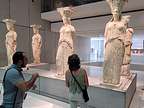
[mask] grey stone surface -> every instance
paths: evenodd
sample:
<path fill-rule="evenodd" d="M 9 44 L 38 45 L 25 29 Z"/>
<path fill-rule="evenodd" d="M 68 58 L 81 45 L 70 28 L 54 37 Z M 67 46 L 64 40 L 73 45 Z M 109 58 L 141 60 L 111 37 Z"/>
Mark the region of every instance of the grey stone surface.
<path fill-rule="evenodd" d="M 52 33 L 48 32 L 48 34 L 45 39 L 47 40 L 45 41 L 49 41 L 49 43 L 45 43 L 45 48 L 46 46 L 45 50 L 46 48 L 46 54 L 45 52 L 46 55 L 46 59 L 47 57 L 50 62 L 50 64 L 55 64 L 56 62 L 56 56 L 57 48 L 59 37 L 59 33 Z"/>
<path fill-rule="evenodd" d="M 7 56 L 5 44 L 5 39 L 6 39 L 5 35 L 7 31 L 4 23 L 0 23 L 0 66 L 5 66 L 7 63 Z"/>
<path fill-rule="evenodd" d="M 78 55 L 79 54 L 81 60 L 84 61 L 89 61 L 90 59 L 90 54 L 91 48 L 90 50 L 91 46 L 91 38 L 87 37 L 76 36 L 75 39 L 74 43 L 75 51 Z"/>
<path fill-rule="evenodd" d="M 30 9 L 29 1 L 31 0 L 10 0 L 10 14 L 11 16 L 10 17 L 15 20 L 16 20 L 16 25 L 20 25 L 29 26 L 29 14 L 30 16 L 29 11 L 29 7 Z"/>
<path fill-rule="evenodd" d="M 19 50 L 23 51 L 27 53 L 29 59 L 29 63 L 31 63 L 33 59 L 32 54 L 32 46 L 31 48 L 32 34 L 33 36 L 32 30 L 30 27 L 31 24 L 38 24 L 42 25 L 40 32 L 42 36 L 43 43 L 41 57 L 41 62 L 50 63 L 55 63 L 55 59 L 56 47 L 56 41 L 58 37 L 58 36 L 56 33 L 50 32 L 50 27 L 51 29 L 50 22 L 46 21 L 41 19 L 41 15 L 40 13 L 41 9 L 41 5 L 39 0 L 33 2 L 30 0 L 1 0 L 0 7 L 0 47 L 0 66 L 4 66 L 7 65 L 7 58 L 5 45 L 5 41 L 6 27 L 4 23 L 2 23 L 2 19 L 7 18 L 11 18 L 15 20 L 16 20 L 16 31 L 18 35 L 17 40 L 17 50 Z"/>
<path fill-rule="evenodd" d="M 17 49 L 15 50 L 19 51 L 23 51 L 26 52 L 27 56 L 28 54 L 28 59 L 30 54 L 29 55 L 30 50 L 29 52 L 30 47 L 29 49 L 30 44 L 29 46 L 30 40 L 29 33 L 29 31 L 30 33 L 29 28 L 20 26 L 16 26 L 17 38 Z"/>
<path fill-rule="evenodd" d="M 134 73 L 134 77 L 131 82 L 127 89 L 123 90 L 115 89 L 111 89 L 108 87 L 95 86 L 91 86 L 88 88 L 89 98 L 90 96 L 90 101 L 88 103 L 89 106 L 96 108 L 129 108 L 129 106 L 134 95 L 136 88 L 136 76 Z M 37 86 L 36 90 L 33 90 L 33 92 L 38 93 L 38 94 L 54 98 L 58 100 L 65 101 L 63 102 L 68 102 L 68 88 L 66 88 L 65 83 L 65 81 L 63 80 L 56 79 L 48 77 L 42 77 L 42 76 L 37 80 L 36 84 Z M 26 80 L 29 80 L 31 76 L 31 74 L 27 73 L 25 73 L 25 76 Z M 0 80 L 2 80 L 4 72 L 5 71 L 1 69 L 0 72 Z M 30 70 L 29 69 L 30 73 L 34 73 L 37 71 Z"/>
<path fill-rule="evenodd" d="M 6 19 L 9 15 L 9 0 L 1 0 L 0 3 L 0 23 L 5 17 Z"/>

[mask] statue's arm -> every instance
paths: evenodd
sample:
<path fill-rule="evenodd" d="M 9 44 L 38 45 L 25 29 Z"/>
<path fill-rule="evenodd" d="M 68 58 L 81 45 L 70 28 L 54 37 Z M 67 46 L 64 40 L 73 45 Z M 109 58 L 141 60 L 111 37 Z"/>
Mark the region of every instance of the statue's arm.
<path fill-rule="evenodd" d="M 16 46 L 17 35 L 16 31 L 13 35 L 13 40 L 12 47 L 15 52 Z"/>
<path fill-rule="evenodd" d="M 41 34 L 38 41 L 39 43 L 39 44 L 40 49 L 42 45 L 42 41 Z"/>
<path fill-rule="evenodd" d="M 104 44 L 106 48 L 107 39 L 108 31 L 108 24 L 106 24 L 104 35 L 105 38 L 104 41 L 105 39 Z"/>

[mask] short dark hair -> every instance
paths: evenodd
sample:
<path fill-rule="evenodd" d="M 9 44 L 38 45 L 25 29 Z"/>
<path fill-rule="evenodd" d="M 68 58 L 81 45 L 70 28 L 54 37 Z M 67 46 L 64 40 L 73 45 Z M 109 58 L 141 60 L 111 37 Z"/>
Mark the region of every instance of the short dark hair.
<path fill-rule="evenodd" d="M 19 51 L 14 53 L 12 58 L 13 60 L 13 64 L 17 64 L 19 61 L 20 60 L 24 60 L 24 56 L 25 58 L 24 53 L 24 52 Z"/>
<path fill-rule="evenodd" d="M 73 54 L 68 57 L 68 61 L 69 69 L 72 71 L 74 71 L 80 68 L 80 60 L 77 54 Z"/>

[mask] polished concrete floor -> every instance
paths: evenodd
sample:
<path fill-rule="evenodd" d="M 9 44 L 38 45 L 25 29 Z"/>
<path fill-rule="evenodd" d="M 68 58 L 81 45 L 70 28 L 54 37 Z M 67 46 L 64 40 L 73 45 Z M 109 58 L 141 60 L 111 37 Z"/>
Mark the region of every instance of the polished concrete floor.
<path fill-rule="evenodd" d="M 46 97 L 38 95 L 31 93 L 30 92 L 27 98 L 24 103 L 24 108 L 69 108 L 69 104 L 53 99 Z M 144 72 L 140 71 L 133 71 L 131 72 L 137 73 L 137 89 L 130 106 L 130 108 L 144 108 L 144 90 L 141 89 L 144 88 Z M 90 67 L 84 66 L 88 72 L 88 75 L 92 77 L 97 77 L 102 75 L 102 68 L 98 67 Z M 2 95 L 0 95 L 0 103 L 2 100 Z M 42 76 L 48 74 L 46 73 L 41 73 Z"/>

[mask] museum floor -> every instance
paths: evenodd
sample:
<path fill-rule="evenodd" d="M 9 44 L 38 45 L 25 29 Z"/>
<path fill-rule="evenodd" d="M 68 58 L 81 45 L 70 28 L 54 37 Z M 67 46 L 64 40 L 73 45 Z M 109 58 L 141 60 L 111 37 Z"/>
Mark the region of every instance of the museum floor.
<path fill-rule="evenodd" d="M 30 92 L 25 102 L 24 103 L 24 108 L 69 108 L 69 105 L 66 103 L 59 101 L 57 101 L 57 100 L 42 96 L 31 93 Z M 130 107 L 131 108 L 144 108 L 144 91 L 140 89 L 142 89 L 144 85 L 144 72 L 140 71 L 133 71 L 131 72 L 137 73 L 137 90 L 135 94 L 131 104 Z M 89 73 L 89 76 L 97 77 L 97 75 L 101 74 L 101 68 L 97 67 L 98 68 L 94 67 L 96 68 L 90 67 L 84 67 L 89 71 L 88 75 Z M 45 72 L 44 74 L 42 71 L 41 75 L 43 76 L 47 76 Z M 2 99 L 2 98 L 1 94 L 0 97 L 0 103 Z"/>

